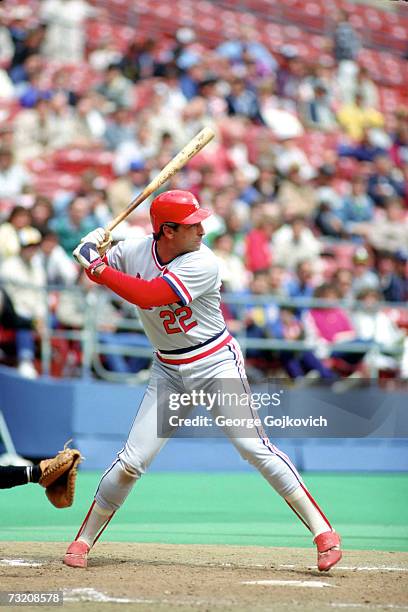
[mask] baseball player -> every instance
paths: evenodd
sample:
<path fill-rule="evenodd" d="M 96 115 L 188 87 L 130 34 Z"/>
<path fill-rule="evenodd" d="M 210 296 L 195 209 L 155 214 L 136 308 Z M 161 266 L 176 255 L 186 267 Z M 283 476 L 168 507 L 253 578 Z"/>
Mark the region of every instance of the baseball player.
<path fill-rule="evenodd" d="M 123 298 L 136 305 L 147 336 L 155 348 L 150 381 L 137 413 L 124 447 L 102 477 L 91 506 L 74 541 L 69 546 L 63 561 L 70 567 L 86 567 L 88 553 L 141 476 L 169 438 L 157 436 L 157 386 L 165 382 L 172 391 L 182 393 L 189 391 L 192 379 L 200 379 L 206 391 L 211 391 L 221 379 L 234 379 L 244 393 L 250 393 L 240 347 L 227 330 L 220 309 L 220 276 L 217 258 L 201 241 L 205 233 L 201 223 L 212 213 L 202 208 L 192 193 L 174 189 L 161 194 L 152 201 L 150 212 L 153 234 L 140 239 L 126 239 L 110 249 L 103 259 L 97 250 L 109 237 L 101 227 L 84 237 L 73 254 L 94 281 L 109 288 Z M 288 457 L 270 442 L 260 427 L 254 437 L 238 437 L 225 426 L 224 431 L 243 458 L 256 468 L 289 505 L 312 533 L 317 549 L 319 570 L 327 571 L 341 559 L 340 538 L 305 486 L 298 472 Z"/>

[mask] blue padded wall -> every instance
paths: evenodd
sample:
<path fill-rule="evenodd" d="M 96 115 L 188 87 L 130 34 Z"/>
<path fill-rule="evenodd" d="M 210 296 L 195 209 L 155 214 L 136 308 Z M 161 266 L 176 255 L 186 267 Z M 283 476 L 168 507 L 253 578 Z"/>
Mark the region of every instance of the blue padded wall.
<path fill-rule="evenodd" d="M 6 420 L 18 453 L 32 457 L 42 457 L 54 454 L 71 437 L 87 459 L 80 468 L 103 470 L 109 465 L 123 445 L 144 392 L 144 387 L 136 386 L 115 385 L 103 382 L 91 382 L 59 380 L 44 378 L 34 381 L 23 379 L 11 368 L 0 366 L 0 408 Z M 300 470 L 383 471 L 408 471 L 408 440 L 351 438 L 343 439 L 298 439 L 276 438 L 273 442 L 289 455 Z M 151 470 L 162 471 L 237 471 L 251 469 L 240 457 L 232 445 L 224 438 L 206 439 L 184 439 L 178 438 L 169 441 L 152 464 Z M 403 396 L 395 395 L 395 401 L 406 401 Z M 302 391 L 304 399 L 308 392 L 306 388 Z"/>

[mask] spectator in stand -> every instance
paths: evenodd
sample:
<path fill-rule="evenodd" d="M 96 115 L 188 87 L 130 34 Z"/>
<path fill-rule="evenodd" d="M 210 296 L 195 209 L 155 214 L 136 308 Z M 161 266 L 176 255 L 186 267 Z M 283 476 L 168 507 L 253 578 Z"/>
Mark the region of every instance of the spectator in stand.
<path fill-rule="evenodd" d="M 260 111 L 263 121 L 267 127 L 271 129 L 273 133 L 278 139 L 283 138 L 294 138 L 303 134 L 304 130 L 298 116 L 297 109 L 295 103 L 287 99 L 280 98 L 276 95 L 275 88 L 275 83 L 271 80 L 262 80 L 259 84 L 257 88 Z"/>
<path fill-rule="evenodd" d="M 42 235 L 49 230 L 49 226 L 50 222 L 54 215 L 54 210 L 51 201 L 48 197 L 40 195 L 36 195 L 34 203 L 30 210 L 31 216 L 31 222 L 32 226 L 39 230 Z"/>
<path fill-rule="evenodd" d="M 308 217 L 314 212 L 317 204 L 316 199 L 316 193 L 310 182 L 303 177 L 299 166 L 295 163 L 288 169 L 287 175 L 281 182 L 278 190 L 276 199 L 285 218 L 292 218 L 295 216 L 303 216 Z"/>
<path fill-rule="evenodd" d="M 311 298 L 313 295 L 315 286 L 314 277 L 314 272 L 312 260 L 304 259 L 297 264 L 296 269 L 296 275 L 288 283 L 288 296 L 295 298 Z M 299 315 L 302 310 L 301 308 L 298 312 Z"/>
<path fill-rule="evenodd" d="M 102 144 L 104 135 L 106 130 L 106 120 L 100 109 L 101 103 L 98 94 L 91 91 L 80 97 L 76 105 L 75 119 L 73 131 L 73 143 L 79 147 L 90 147 Z"/>
<path fill-rule="evenodd" d="M 43 235 L 39 248 L 33 259 L 35 264 L 44 269 L 46 277 L 46 283 L 50 285 L 57 285 L 66 286 L 75 284 L 78 277 L 78 269 L 72 258 L 67 254 L 59 243 L 59 239 L 57 234 L 48 229 Z"/>
<path fill-rule="evenodd" d="M 248 300 L 247 304 L 241 312 L 240 319 L 244 322 L 247 338 L 263 339 L 268 337 L 267 326 L 275 322 L 279 314 L 279 309 L 277 305 L 272 302 L 264 304 L 253 304 L 252 296 L 269 296 L 269 289 L 268 274 L 267 270 L 258 270 L 254 272 L 249 285 Z M 258 373 L 256 371 L 257 367 L 267 367 L 271 355 L 270 350 L 264 349 L 251 348 L 246 351 L 248 359 L 262 360 L 254 363 L 255 370 L 253 372 L 251 367 L 251 376 Z"/>
<path fill-rule="evenodd" d="M 38 56 L 30 56 L 27 60 L 24 66 L 27 67 L 27 76 L 26 81 L 17 85 L 16 87 L 21 107 L 26 108 L 33 108 L 39 99 L 43 97 L 51 100 L 53 93 L 51 86 L 44 79 L 44 74 L 45 66 L 42 58 Z"/>
<path fill-rule="evenodd" d="M 299 99 L 299 95 L 301 84 L 305 76 L 306 67 L 304 63 L 299 56 L 296 47 L 289 45 L 284 45 L 280 50 L 280 54 L 278 59 L 279 63 L 276 73 L 276 92 L 278 97 L 287 99 L 292 101 L 296 104 Z"/>
<path fill-rule="evenodd" d="M 44 63 L 40 57 L 40 48 L 44 38 L 45 30 L 43 25 L 40 25 L 26 30 L 24 39 L 17 42 L 14 54 L 9 67 L 9 73 L 13 83 L 17 84 L 27 82 L 37 71 L 38 65 Z M 36 59 L 34 62 L 34 56 Z"/>
<path fill-rule="evenodd" d="M 90 215 L 90 208 L 88 200 L 80 196 L 76 196 L 71 202 L 68 207 L 67 213 L 60 217 L 53 220 L 50 224 L 53 231 L 58 235 L 60 244 L 68 255 L 71 256 L 72 252 L 83 236 L 92 231 L 95 227 L 95 222 Z"/>
<path fill-rule="evenodd" d="M 41 235 L 35 228 L 26 227 L 18 232 L 20 248 L 20 253 L 4 260 L 0 265 L 0 277 L 4 284 L 4 288 L 11 300 L 14 310 L 18 316 L 30 321 L 33 328 L 42 329 L 46 312 L 44 295 L 43 290 L 46 284 L 44 269 L 34 260 L 41 241 Z M 27 344 L 21 357 L 21 370 L 23 375 L 33 378 L 37 375 L 33 362 L 34 356 L 34 345 L 32 336 L 25 338 Z"/>
<path fill-rule="evenodd" d="M 202 63 L 204 71 L 206 70 L 205 59 L 207 52 L 209 55 L 209 49 L 203 49 L 202 45 L 197 44 L 197 38 L 194 30 L 188 27 L 182 27 L 177 29 L 174 39 L 174 43 L 170 51 L 167 52 L 167 58 L 164 54 L 164 62 L 168 61 L 168 56 L 170 56 L 180 71 L 185 71 L 192 67 Z M 211 55 L 215 56 L 215 52 Z"/>
<path fill-rule="evenodd" d="M 197 175 L 196 183 L 192 184 L 190 190 L 199 197 L 201 201 L 205 202 L 207 208 L 207 203 L 211 208 L 215 193 L 216 193 L 219 187 L 220 183 L 219 177 L 214 167 L 214 166 L 207 164 L 200 168 L 200 171 Z"/>
<path fill-rule="evenodd" d="M 336 25 L 333 34 L 333 54 L 336 61 L 339 64 L 344 61 L 357 61 L 361 45 L 359 38 L 350 22 L 348 13 L 345 11 L 340 11 L 338 17 Z"/>
<path fill-rule="evenodd" d="M 168 90 L 163 83 L 156 83 L 153 88 L 149 102 L 149 107 L 146 111 L 143 118 L 145 124 L 151 135 L 151 141 L 158 151 L 160 151 L 160 143 L 164 134 L 170 134 L 178 147 L 184 146 L 185 142 L 207 124 L 207 118 L 205 100 L 198 98 L 186 105 L 182 112 L 176 112 L 166 105 Z M 185 114 L 192 106 L 196 107 L 193 116 L 189 117 Z"/>
<path fill-rule="evenodd" d="M 40 157 L 52 151 L 66 143 L 65 134 L 60 132 L 57 120 L 53 112 L 50 100 L 48 95 L 39 98 L 32 109 L 27 109 L 20 112 L 15 119 L 15 133 L 14 140 L 16 157 L 20 161 L 25 161 L 36 157 Z"/>
<path fill-rule="evenodd" d="M 349 137 L 355 141 L 360 141 L 364 134 L 364 130 L 371 128 L 383 128 L 384 124 L 384 117 L 380 112 L 374 108 L 365 106 L 362 94 L 358 91 L 353 102 L 341 106 L 337 114 L 337 120 L 339 124 Z"/>
<path fill-rule="evenodd" d="M 338 186 L 336 180 L 336 168 L 334 164 L 326 163 L 318 167 L 314 183 L 316 194 L 316 199 L 321 202 L 322 201 L 327 202 L 333 211 L 338 212 L 341 208 L 341 197 L 338 190 Z"/>
<path fill-rule="evenodd" d="M 296 166 L 299 170 L 300 176 L 304 181 L 308 181 L 315 176 L 315 170 L 311 165 L 305 153 L 296 143 L 293 137 L 282 137 L 276 145 L 272 149 L 274 156 L 275 166 L 280 175 L 285 176 Z"/>
<path fill-rule="evenodd" d="M 15 310 L 12 302 L 4 289 L 0 288 L 0 326 L 7 330 L 11 330 L 15 332 L 15 339 L 13 343 L 12 350 L 17 359 L 17 368 L 19 373 L 26 378 L 37 378 L 37 373 L 33 361 L 35 353 L 35 342 L 31 319 L 18 315 Z M 8 356 L 9 349 L 7 341 L 0 344 L 0 351 L 1 357 Z"/>
<path fill-rule="evenodd" d="M 282 266 L 278 265 L 272 265 L 269 269 L 268 275 L 269 287 L 269 292 L 272 296 L 283 297 L 287 297 L 289 292 L 288 289 L 288 282 L 286 276 L 286 271 Z"/>
<path fill-rule="evenodd" d="M 255 92 L 246 86 L 244 78 L 234 77 L 230 83 L 230 93 L 226 96 L 227 108 L 228 114 L 234 116 L 236 115 L 244 117 L 258 124 L 263 124 L 263 120 L 260 112 L 259 103 Z"/>
<path fill-rule="evenodd" d="M 332 356 L 340 359 L 353 366 L 361 362 L 366 352 L 366 348 L 356 351 L 350 351 L 343 345 L 346 343 L 352 343 L 358 340 L 353 324 L 346 311 L 339 306 L 334 305 L 326 308 L 313 308 L 306 312 L 303 317 L 305 328 L 306 339 L 315 349 L 317 356 L 322 359 Z M 333 284 L 327 283 L 315 289 L 314 298 L 330 301 L 335 303 L 340 298 L 336 288 Z"/>
<path fill-rule="evenodd" d="M 76 106 L 78 101 L 78 94 L 75 92 L 71 83 L 71 79 L 69 71 L 66 67 L 62 67 L 61 69 L 57 70 L 53 77 L 52 82 L 52 90 L 54 95 L 60 93 L 66 97 L 67 101 L 70 106 Z"/>
<path fill-rule="evenodd" d="M 23 193 L 25 189 L 30 183 L 30 178 L 28 173 L 23 166 L 13 161 L 13 152 L 11 148 L 7 147 L 2 147 L 0 150 L 0 198 L 14 198 Z"/>
<path fill-rule="evenodd" d="M 224 222 L 226 230 L 233 239 L 233 253 L 239 257 L 243 262 L 245 253 L 245 243 L 249 221 L 247 216 L 238 210 L 234 210 L 225 216 Z"/>
<path fill-rule="evenodd" d="M 214 253 L 218 258 L 220 263 L 220 270 L 222 283 L 226 292 L 241 293 L 248 288 L 249 274 L 245 268 L 241 259 L 233 253 L 234 245 L 233 237 L 227 232 L 216 237 L 213 242 L 212 249 Z"/>
<path fill-rule="evenodd" d="M 238 200 L 246 205 L 247 209 L 257 203 L 261 202 L 260 194 L 253 185 L 254 179 L 258 174 L 257 168 L 255 166 L 247 165 L 243 165 L 240 170 L 239 167 L 233 171 L 233 183 L 238 192 Z"/>
<path fill-rule="evenodd" d="M 151 38 L 147 38 L 140 42 L 131 41 L 121 58 L 117 63 L 123 75 L 128 79 L 134 83 L 145 78 L 150 78 L 154 76 L 156 68 L 155 54 L 156 42 Z"/>
<path fill-rule="evenodd" d="M 408 380 L 408 337 L 392 320 L 388 314 L 378 309 L 382 298 L 381 293 L 372 289 L 365 289 L 357 295 L 359 303 L 352 317 L 356 332 L 360 339 L 367 342 L 375 342 L 377 346 L 376 350 L 368 353 L 366 359 L 367 364 L 375 369 L 394 370 L 401 368 L 400 373 L 402 379 Z"/>
<path fill-rule="evenodd" d="M 6 70 L 0 67 L 0 102 L 7 101 L 11 101 L 15 96 L 15 90 L 14 85 L 12 81 L 8 75 Z M 0 41 L 0 48 L 1 46 L 1 39 Z M 1 51 L 0 56 L 1 58 Z"/>
<path fill-rule="evenodd" d="M 376 206 L 383 207 L 389 197 L 404 197 L 404 185 L 400 173 L 397 173 L 393 167 L 390 157 L 386 154 L 376 156 L 373 165 L 373 171 L 368 180 L 368 194 L 373 200 Z"/>
<path fill-rule="evenodd" d="M 345 229 L 348 234 L 353 234 L 353 229 L 355 224 L 372 222 L 374 218 L 374 204 L 367 192 L 367 182 L 365 178 L 358 174 L 351 177 L 350 184 L 351 190 L 349 194 L 343 198 L 341 213 Z"/>
<path fill-rule="evenodd" d="M 135 133 L 132 140 L 127 140 L 118 145 L 114 153 L 115 157 L 113 166 L 116 174 L 121 175 L 126 174 L 129 168 L 130 163 L 134 160 L 148 160 L 156 157 L 160 149 L 160 141 L 156 141 L 150 131 L 148 125 L 144 125 L 143 115 L 141 114 Z"/>
<path fill-rule="evenodd" d="M 95 179 L 93 188 L 87 193 L 87 197 L 89 204 L 89 212 L 97 227 L 105 227 L 112 219 L 112 214 L 108 202 L 107 194 L 106 190 L 97 186 L 101 179 L 100 177 Z"/>
<path fill-rule="evenodd" d="M 32 16 L 32 9 L 27 5 L 14 6 L 10 13 L 6 13 L 2 6 L 2 16 L 7 24 L 12 47 L 11 66 L 13 66 L 13 57 L 18 55 L 23 52 L 30 27 L 29 23 Z"/>
<path fill-rule="evenodd" d="M 379 109 L 380 105 L 379 100 L 379 95 L 378 88 L 371 77 L 368 68 L 363 66 L 359 66 L 359 67 L 356 79 L 354 97 L 357 93 L 361 93 L 363 106 L 368 108 Z"/>
<path fill-rule="evenodd" d="M 335 167 L 329 164 L 324 164 L 318 169 L 318 173 L 315 179 L 315 195 L 318 206 L 315 223 L 317 227 L 324 235 L 339 238 L 344 237 L 345 232 L 343 223 L 341 198 L 336 183 L 336 171 Z"/>
<path fill-rule="evenodd" d="M 393 163 L 396 167 L 401 168 L 408 165 L 408 117 L 406 117 L 404 121 L 399 124 L 393 138 L 393 143 L 391 148 L 389 152 L 390 157 Z"/>
<path fill-rule="evenodd" d="M 337 239 L 342 239 L 346 237 L 346 234 L 343 222 L 338 211 L 334 210 L 329 202 L 323 199 L 319 201 L 317 212 L 315 218 L 316 227 L 319 229 L 323 236 L 331 237 Z"/>
<path fill-rule="evenodd" d="M 65 147 L 84 146 L 91 144 L 89 141 L 86 141 L 83 134 L 79 132 L 77 124 L 77 112 L 75 107 L 70 105 L 68 101 L 68 96 L 63 92 L 53 93 L 50 102 L 51 110 L 53 114 L 55 123 L 55 141 L 52 146 L 56 149 Z"/>
<path fill-rule="evenodd" d="M 7 66 L 9 65 L 14 52 L 14 47 L 12 39 L 11 34 L 7 25 L 9 16 L 6 13 L 5 9 L 0 5 L 0 64 L 3 66 Z M 10 25 L 10 31 L 11 29 L 11 23 Z"/>
<path fill-rule="evenodd" d="M 245 256 L 245 267 L 252 272 L 267 270 L 270 266 L 272 262 L 271 242 L 278 225 L 278 219 L 275 213 L 266 205 L 260 205 L 254 220 L 252 229 L 247 233 Z"/>
<path fill-rule="evenodd" d="M 202 64 L 198 59 L 194 59 L 192 63 L 182 68 L 179 77 L 179 82 L 180 90 L 189 102 L 199 95 L 200 85 L 205 77 L 204 72 L 204 68 Z"/>
<path fill-rule="evenodd" d="M 316 81 L 313 86 L 313 96 L 303 104 L 303 116 L 305 124 L 310 128 L 325 131 L 332 131 L 337 128 L 337 124 L 335 114 L 334 114 L 326 86 L 322 81 Z"/>
<path fill-rule="evenodd" d="M 61 292 L 56 311 L 56 317 L 59 324 L 69 328 L 82 329 L 87 321 L 87 313 L 91 309 L 94 314 L 94 322 L 97 332 L 98 342 L 106 345 L 108 350 L 110 344 L 120 345 L 126 353 L 126 347 L 150 348 L 150 344 L 145 335 L 141 333 L 118 332 L 121 319 L 121 313 L 113 304 L 108 293 L 98 291 L 94 284 L 90 281 L 85 273 L 80 273 L 77 283 L 81 288 L 82 292 L 67 291 Z M 109 371 L 124 374 L 133 374 L 148 367 L 149 361 L 148 357 L 126 357 L 125 354 L 107 352 L 99 357 Z"/>
<path fill-rule="evenodd" d="M 246 55 L 260 63 L 263 68 L 265 74 L 269 74 L 274 72 L 277 66 L 277 62 L 268 49 L 259 40 L 259 33 L 255 28 L 249 27 L 243 27 L 241 30 L 241 38 L 236 38 L 225 36 L 226 40 L 219 45 L 216 49 L 217 54 L 228 59 L 232 65 L 239 65 L 243 60 Z"/>
<path fill-rule="evenodd" d="M 247 206 L 238 200 L 238 194 L 236 188 L 232 185 L 221 190 L 215 191 L 212 198 L 208 200 L 208 205 L 212 207 L 213 213 L 209 219 L 204 221 L 204 227 L 206 231 L 206 235 L 205 239 L 207 244 L 211 245 L 216 236 L 226 232 L 226 220 L 231 214 L 240 215 L 241 218 L 246 216 Z"/>
<path fill-rule="evenodd" d="M 286 269 L 291 270 L 295 270 L 297 265 L 302 261 L 306 259 L 313 259 L 319 257 L 321 246 L 320 242 L 316 239 L 308 226 L 304 217 L 297 216 L 290 222 L 285 224 L 278 230 L 274 233 L 272 240 L 272 248 L 274 263 L 280 264 Z"/>
<path fill-rule="evenodd" d="M 408 250 L 408 223 L 407 214 L 403 207 L 402 202 L 400 198 L 390 197 L 385 204 L 385 216 L 378 217 L 370 223 L 357 226 L 357 232 L 365 236 L 372 247 L 377 250 L 386 250 L 394 253 L 400 250 Z"/>
<path fill-rule="evenodd" d="M 20 98 L 30 87 L 34 87 L 37 83 L 38 89 L 43 89 L 40 85 L 41 81 L 41 77 L 44 69 L 44 60 L 40 55 L 34 54 L 28 56 L 24 63 L 10 71 L 10 76 L 14 85 L 15 96 Z"/>
<path fill-rule="evenodd" d="M 12 148 L 14 152 L 14 129 L 11 123 L 0 123 L 0 148 Z"/>
<path fill-rule="evenodd" d="M 403 290 L 403 297 L 402 301 L 408 301 L 408 251 L 398 251 L 394 254 L 395 266 L 395 272 L 402 284 Z"/>
<path fill-rule="evenodd" d="M 133 83 L 122 74 L 119 66 L 115 64 L 112 64 L 104 71 L 102 83 L 95 87 L 95 91 L 101 95 L 106 101 L 103 111 L 108 112 L 114 111 L 118 108 L 131 108 L 133 103 Z"/>
<path fill-rule="evenodd" d="M 353 266 L 352 271 L 352 291 L 354 296 L 365 289 L 379 289 L 379 279 L 377 274 L 373 269 L 371 258 L 367 250 L 363 247 L 359 247 L 355 252 L 352 259 Z"/>
<path fill-rule="evenodd" d="M 109 186 L 107 191 L 109 203 L 113 216 L 115 216 L 125 209 L 135 196 L 142 191 L 148 182 L 148 170 L 144 161 L 140 159 L 133 159 L 129 165 L 127 174 L 114 180 Z M 151 200 L 147 200 L 138 210 L 146 210 Z"/>
<path fill-rule="evenodd" d="M 317 358 L 313 351 L 309 350 L 294 351 L 292 350 L 279 350 L 279 359 L 290 378 L 295 380 L 306 376 L 328 380 L 333 380 L 337 376 Z M 278 317 L 267 326 L 267 335 L 274 338 L 284 340 L 288 342 L 296 342 L 303 341 L 305 336 L 302 323 L 296 315 L 293 309 L 285 306 L 280 308 Z"/>
<path fill-rule="evenodd" d="M 117 106 L 114 112 L 109 117 L 104 135 L 104 140 L 106 145 L 109 150 L 115 150 L 123 144 L 134 140 L 135 137 L 136 127 L 134 122 L 129 115 L 128 109 Z"/>
<path fill-rule="evenodd" d="M 120 64 L 123 71 L 126 77 L 132 79 L 127 72 L 124 71 L 121 64 L 122 56 L 121 52 L 118 49 L 113 39 L 110 35 L 106 35 L 93 46 L 93 50 L 89 53 L 88 58 L 89 65 L 98 72 L 102 72 L 107 69 L 110 64 Z"/>
<path fill-rule="evenodd" d="M 337 269 L 333 276 L 332 283 L 335 287 L 341 301 L 346 304 L 351 305 L 354 299 L 352 287 L 353 283 L 353 271 L 349 268 L 342 267 Z"/>
<path fill-rule="evenodd" d="M 85 27 L 87 19 L 97 16 L 97 9 L 90 5 L 84 0 L 46 0 L 40 4 L 40 16 L 41 22 L 47 25 L 46 35 L 43 47 L 43 53 L 52 60 L 66 62 L 68 57 L 70 62 L 74 63 L 78 63 L 84 60 L 85 55 L 86 33 Z"/>
<path fill-rule="evenodd" d="M 7 221 L 0 224 L 0 264 L 1 261 L 19 254 L 20 250 L 19 231 L 31 225 L 31 215 L 29 211 L 22 206 L 17 205 L 11 211 Z"/>
<path fill-rule="evenodd" d="M 224 83 L 220 81 L 217 76 L 210 73 L 203 80 L 199 82 L 198 89 L 198 95 L 204 99 L 206 103 L 207 111 L 213 118 L 224 118 L 227 112 L 227 104 L 223 95 Z"/>
<path fill-rule="evenodd" d="M 362 136 L 360 140 L 353 143 L 347 142 L 348 143 L 343 142 L 338 145 L 337 152 L 340 157 L 351 157 L 361 162 L 373 162 L 377 156 L 386 155 L 386 149 L 382 143 L 378 143 L 376 138 L 371 129 L 365 128 Z"/>
<path fill-rule="evenodd" d="M 257 191 L 259 195 L 259 200 L 268 201 L 272 202 L 275 198 L 278 190 L 278 178 L 274 167 L 263 167 L 261 166 L 259 170 L 259 174 L 253 185 Z"/>
<path fill-rule="evenodd" d="M 379 287 L 385 301 L 394 302 L 403 302 L 405 293 L 406 286 L 401 278 L 397 273 L 396 260 L 395 254 L 387 251 L 382 251 L 377 254 L 377 265 L 380 287 Z"/>

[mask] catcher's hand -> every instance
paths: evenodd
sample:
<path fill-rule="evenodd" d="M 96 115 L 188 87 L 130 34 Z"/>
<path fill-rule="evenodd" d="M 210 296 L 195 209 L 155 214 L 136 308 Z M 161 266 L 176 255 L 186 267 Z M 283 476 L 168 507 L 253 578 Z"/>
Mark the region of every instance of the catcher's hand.
<path fill-rule="evenodd" d="M 64 449 L 53 458 L 41 461 L 39 465 L 42 473 L 38 483 L 46 489 L 46 494 L 50 502 L 58 508 L 63 508 L 71 506 L 73 502 L 74 496 L 78 465 L 82 459 L 80 450 L 67 448 L 67 444 L 65 444 Z"/>
<path fill-rule="evenodd" d="M 111 232 L 101 227 L 99 227 L 89 233 L 81 239 L 81 243 L 90 242 L 95 244 L 100 255 L 103 256 L 108 249 L 110 248 L 112 240 Z"/>

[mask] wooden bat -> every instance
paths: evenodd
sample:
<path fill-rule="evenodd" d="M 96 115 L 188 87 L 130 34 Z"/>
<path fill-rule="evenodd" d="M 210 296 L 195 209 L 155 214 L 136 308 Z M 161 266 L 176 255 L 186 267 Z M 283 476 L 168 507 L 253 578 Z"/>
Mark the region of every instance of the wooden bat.
<path fill-rule="evenodd" d="M 159 173 L 145 188 L 139 195 L 134 198 L 124 211 L 118 215 L 107 225 L 106 230 L 111 231 L 142 203 L 148 197 L 174 175 L 190 160 L 206 146 L 214 137 L 214 131 L 207 127 L 203 129 L 192 139 L 181 150 Z"/>

